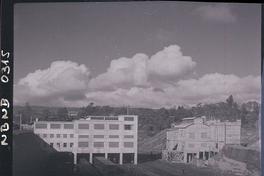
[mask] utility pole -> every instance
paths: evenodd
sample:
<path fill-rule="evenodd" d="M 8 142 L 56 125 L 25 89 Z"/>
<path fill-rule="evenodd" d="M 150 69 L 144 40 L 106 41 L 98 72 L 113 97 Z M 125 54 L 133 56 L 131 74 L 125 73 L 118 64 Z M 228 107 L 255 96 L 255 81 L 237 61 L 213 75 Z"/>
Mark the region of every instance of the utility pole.
<path fill-rule="evenodd" d="M 129 106 L 127 106 L 126 110 L 127 108 L 127 115 L 129 115 Z"/>
<path fill-rule="evenodd" d="M 19 117 L 19 129 L 22 130 L 22 114 L 20 112 Z"/>

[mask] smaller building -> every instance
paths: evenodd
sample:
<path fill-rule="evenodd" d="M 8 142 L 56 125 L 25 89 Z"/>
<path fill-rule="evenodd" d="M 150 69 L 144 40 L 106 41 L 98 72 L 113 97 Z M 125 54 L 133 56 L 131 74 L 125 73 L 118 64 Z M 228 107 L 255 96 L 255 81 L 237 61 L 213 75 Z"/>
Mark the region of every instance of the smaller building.
<path fill-rule="evenodd" d="M 78 117 L 78 111 L 68 111 L 68 117 L 73 119 Z"/>
<path fill-rule="evenodd" d="M 191 162 L 194 158 L 203 160 L 207 160 L 216 154 L 222 149 L 225 144 L 240 144 L 241 119 L 234 122 L 226 121 L 222 122 L 219 120 L 206 120 L 206 117 L 194 118 L 196 117 L 192 117 L 183 119 L 181 123 L 176 124 L 172 124 L 170 129 L 167 131 L 166 140 L 166 148 L 163 152 L 163 159 L 171 161 L 186 163 Z"/>

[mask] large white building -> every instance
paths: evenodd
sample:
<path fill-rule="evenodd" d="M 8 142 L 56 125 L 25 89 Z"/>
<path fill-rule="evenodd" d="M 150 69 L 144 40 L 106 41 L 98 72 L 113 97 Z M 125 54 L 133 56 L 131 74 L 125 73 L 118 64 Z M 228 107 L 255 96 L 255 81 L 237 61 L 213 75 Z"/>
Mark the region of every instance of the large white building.
<path fill-rule="evenodd" d="M 34 133 L 38 135 L 46 142 L 52 146 L 58 151 L 65 152 L 72 152 L 74 155 L 74 162 L 76 165 L 78 157 L 87 157 L 87 158 L 91 164 L 93 161 L 93 157 L 98 156 L 102 156 L 115 162 L 120 164 L 127 163 L 127 162 L 137 164 L 137 158 L 138 120 L 137 116 L 133 115 L 121 115 L 117 116 L 90 116 L 86 118 L 72 121 L 36 121 L 34 124 Z"/>
<path fill-rule="evenodd" d="M 181 123 L 176 124 L 172 124 L 171 128 L 167 131 L 166 140 L 166 148 L 163 152 L 163 158 L 170 161 L 189 163 L 195 158 L 204 160 L 208 160 L 212 156 L 219 152 L 225 144 L 240 144 L 241 119 L 233 122 L 226 121 L 222 122 L 219 120 L 208 120 L 204 117 L 196 118 L 187 118 L 183 119 Z"/>

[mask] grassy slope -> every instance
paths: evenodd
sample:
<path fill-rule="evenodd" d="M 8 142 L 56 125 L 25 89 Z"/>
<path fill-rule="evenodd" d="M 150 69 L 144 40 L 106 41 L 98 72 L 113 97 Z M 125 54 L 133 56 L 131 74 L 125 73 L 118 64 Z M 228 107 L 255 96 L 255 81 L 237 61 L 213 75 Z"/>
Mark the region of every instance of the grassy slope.
<path fill-rule="evenodd" d="M 166 129 L 161 131 L 155 135 L 151 137 L 150 137 L 143 139 L 145 140 L 139 141 L 139 153 L 143 153 L 156 152 L 161 152 L 161 150 L 165 148 L 166 140 L 166 131 L 167 131 Z"/>

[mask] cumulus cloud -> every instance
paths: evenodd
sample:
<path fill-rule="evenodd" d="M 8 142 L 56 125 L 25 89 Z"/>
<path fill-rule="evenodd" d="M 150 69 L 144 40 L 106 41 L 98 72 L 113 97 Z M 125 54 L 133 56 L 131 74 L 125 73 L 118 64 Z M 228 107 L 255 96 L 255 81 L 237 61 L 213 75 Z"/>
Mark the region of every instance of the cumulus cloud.
<path fill-rule="evenodd" d="M 175 45 L 170 45 L 172 46 L 166 47 L 161 51 L 158 52 L 149 59 L 148 64 L 148 70 L 150 74 L 165 77 L 172 77 L 176 78 L 185 74 L 190 71 L 195 67 L 196 63 L 196 62 L 193 61 L 191 57 L 187 56 L 183 56 L 179 46 Z"/>
<path fill-rule="evenodd" d="M 227 4 L 215 4 L 213 5 L 208 5 L 200 6 L 200 7 L 196 9 L 196 13 L 200 15 L 203 18 L 207 20 L 218 21 L 227 23 L 234 22 L 238 19 L 237 18 L 232 10 L 231 6 Z"/>
<path fill-rule="evenodd" d="M 235 75 L 229 74 L 211 73 L 213 74 L 207 74 L 198 79 L 194 79 L 182 80 L 178 82 L 176 87 L 172 88 L 171 87 L 166 90 L 173 94 L 174 91 L 181 92 L 180 99 L 184 99 L 188 103 L 203 102 L 201 103 L 212 102 L 216 102 L 225 100 L 227 96 L 232 95 L 239 101 L 246 101 L 250 99 L 253 100 L 260 100 L 260 90 L 261 86 L 260 81 L 260 76 L 255 77 L 253 76 L 239 77 Z"/>
<path fill-rule="evenodd" d="M 25 77 L 19 80 L 19 81 L 15 86 L 15 101 L 29 101 L 34 102 L 52 99 L 57 99 L 61 98 L 72 99 L 72 97 L 85 98 L 84 94 L 86 92 L 89 80 L 90 72 L 88 68 L 84 65 L 80 65 L 74 62 L 68 61 L 56 61 L 52 62 L 49 68 L 41 70 L 37 70 L 34 72 L 29 74 Z"/>
<path fill-rule="evenodd" d="M 130 88 L 131 86 L 144 87 L 151 85 L 151 80 L 167 81 L 169 78 L 174 80 L 185 74 L 190 72 L 194 68 L 196 64 L 191 57 L 183 55 L 181 51 L 179 46 L 175 45 L 171 45 L 158 52 L 149 58 L 146 54 L 140 53 L 136 54 L 131 58 L 127 58 L 123 57 L 118 59 L 112 60 L 110 66 L 106 72 L 102 74 L 91 80 L 90 84 L 90 88 L 100 90 L 113 90 L 119 88 Z"/>
<path fill-rule="evenodd" d="M 112 91 L 107 92 L 101 91 L 90 92 L 85 95 L 90 100 L 91 100 L 97 104 L 109 104 L 118 106 L 129 105 L 133 106 L 154 107 L 169 107 L 177 105 L 194 105 L 198 103 L 215 103 L 221 101 L 225 101 L 228 96 L 232 94 L 237 102 L 242 102 L 250 100 L 260 101 L 260 76 L 253 76 L 239 77 L 235 75 L 228 75 L 217 73 L 207 74 L 197 79 L 180 80 L 175 86 L 171 85 L 164 89 L 157 91 L 157 89 L 153 87 L 146 88 L 138 87 L 133 87 L 129 89 L 122 89 L 122 88 Z"/>
<path fill-rule="evenodd" d="M 180 47 L 176 45 L 172 45 L 163 49 L 150 57 L 145 54 L 136 54 L 131 58 L 127 58 L 123 57 L 118 59 L 112 60 L 107 71 L 91 79 L 90 78 L 90 72 L 87 66 L 70 61 L 58 61 L 52 62 L 49 68 L 36 71 L 19 80 L 17 84 L 15 84 L 14 99 L 15 104 L 19 104 L 27 102 L 37 105 L 62 106 L 84 106 L 92 102 L 99 105 L 103 105 L 122 106 L 127 105 L 141 107 L 148 107 L 153 108 L 168 107 L 180 105 L 194 105 L 198 103 L 211 103 L 223 101 L 232 94 L 237 102 L 243 102 L 253 100 L 260 101 L 260 93 L 261 87 L 260 80 L 260 76 L 250 76 L 240 77 L 232 74 L 210 73 L 195 79 L 190 79 L 183 78 L 186 74 L 192 72 L 196 64 L 191 57 L 185 56 L 181 53 Z M 156 79 L 162 83 L 157 84 Z"/>
<path fill-rule="evenodd" d="M 108 89 L 113 90 L 119 88 L 128 88 L 132 86 L 145 86 L 148 84 L 147 79 L 148 75 L 146 67 L 147 67 L 148 56 L 144 54 L 136 54 L 131 58 L 127 58 L 123 57 L 115 60 L 112 60 L 108 69 L 107 72 L 101 74 L 90 81 L 89 87 L 93 89 L 102 89 L 106 90 Z"/>

